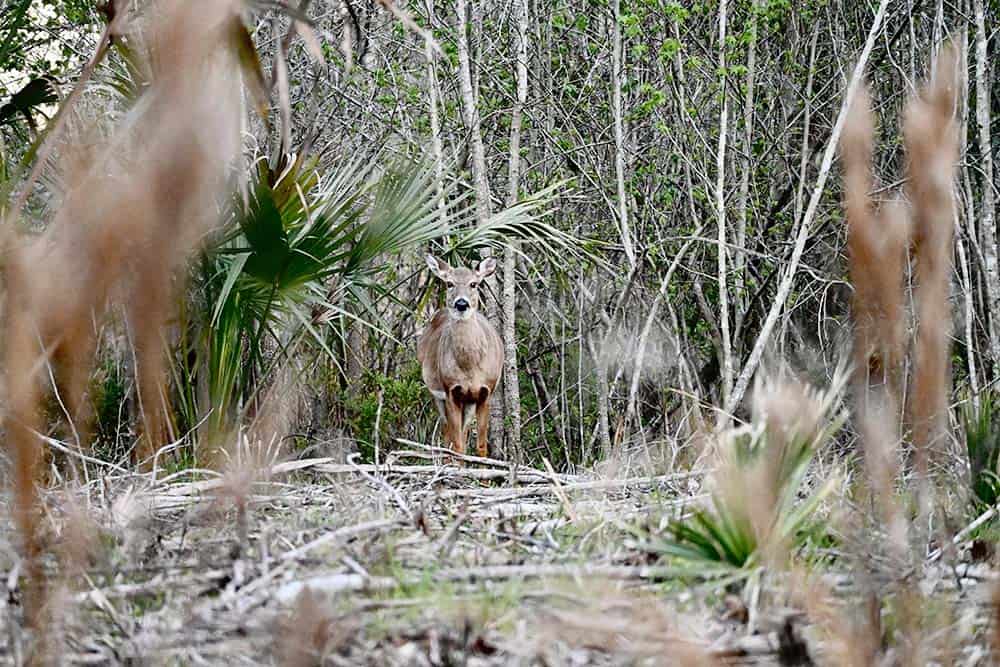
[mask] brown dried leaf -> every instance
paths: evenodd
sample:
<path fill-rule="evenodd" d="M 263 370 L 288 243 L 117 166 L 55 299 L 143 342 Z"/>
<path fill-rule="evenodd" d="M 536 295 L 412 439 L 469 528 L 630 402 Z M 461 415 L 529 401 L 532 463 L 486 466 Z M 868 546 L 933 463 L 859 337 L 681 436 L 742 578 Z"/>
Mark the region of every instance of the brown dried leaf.
<path fill-rule="evenodd" d="M 263 71 L 259 55 L 248 30 L 239 16 L 235 14 L 230 20 L 229 38 L 237 55 L 244 76 L 244 80 L 252 98 L 256 109 L 261 118 L 267 119 L 269 111 L 269 90 Z"/>

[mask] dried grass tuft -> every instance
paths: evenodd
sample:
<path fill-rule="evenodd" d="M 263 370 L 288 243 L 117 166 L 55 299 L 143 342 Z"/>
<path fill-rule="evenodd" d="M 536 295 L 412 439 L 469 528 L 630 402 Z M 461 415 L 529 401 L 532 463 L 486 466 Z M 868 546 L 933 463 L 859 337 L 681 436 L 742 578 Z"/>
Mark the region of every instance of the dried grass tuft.
<path fill-rule="evenodd" d="M 331 611 L 309 588 L 305 588 L 298 596 L 290 613 L 280 620 L 276 629 L 276 652 L 282 667 L 309 667 L 324 663 L 325 656 L 339 644 L 348 639 L 344 624 L 335 624 Z"/>
<path fill-rule="evenodd" d="M 907 107 L 904 115 L 903 134 L 908 157 L 907 172 L 907 193 L 912 203 L 914 227 L 916 330 L 914 346 L 915 365 L 912 395 L 909 410 L 913 424 L 913 440 L 918 474 L 926 478 L 929 458 L 933 450 L 943 448 L 946 436 L 947 404 L 950 386 L 949 337 L 952 317 L 949 296 L 955 214 L 953 191 L 953 182 L 958 154 L 958 134 L 954 117 L 956 84 L 955 51 L 950 47 L 942 50 L 936 69 L 937 75 Z"/>
<path fill-rule="evenodd" d="M 657 664 L 690 667 L 704 667 L 721 663 L 711 652 L 707 644 L 699 639 L 693 624 L 653 597 L 632 591 L 627 593 L 596 581 L 588 583 L 593 589 L 586 592 L 578 601 L 582 604 L 571 609 L 550 608 L 543 611 L 537 638 L 536 656 L 546 664 L 559 664 L 566 660 L 560 649 L 582 648 L 641 662 L 652 659 Z"/>
<path fill-rule="evenodd" d="M 926 664 L 935 653 L 948 652 L 938 633 L 930 632 L 930 623 L 947 624 L 946 614 L 932 620 L 925 616 L 927 600 L 910 579 L 899 575 L 913 565 L 914 556 L 923 557 L 924 534 L 930 505 L 928 469 L 934 450 L 942 448 L 946 438 L 947 401 L 950 384 L 948 339 L 951 315 L 948 301 L 954 218 L 952 183 L 957 155 L 957 136 L 955 120 L 955 52 L 949 47 L 943 49 L 935 68 L 936 76 L 904 109 L 903 134 L 908 159 L 906 173 L 908 208 L 895 199 L 877 213 L 871 200 L 873 123 L 868 94 L 860 95 L 850 111 L 841 142 L 843 158 L 850 275 L 853 286 L 855 418 L 863 444 L 870 491 L 875 500 L 879 522 L 887 534 L 887 544 L 874 541 L 860 548 L 889 556 L 889 607 L 896 620 L 894 647 L 898 664 Z M 910 524 L 894 490 L 900 476 L 901 406 L 906 403 L 911 424 L 919 510 L 916 523 Z M 912 393 L 903 397 L 906 327 L 904 281 L 911 235 L 915 285 L 914 292 L 915 327 Z M 877 635 L 831 620 L 846 652 L 840 657 L 848 664 L 870 664 L 878 654 Z M 870 626 L 877 627 L 883 596 L 861 571 L 868 588 Z M 914 536 L 922 551 L 914 555 L 909 546 Z M 859 652 L 850 650 L 851 644 L 865 648 Z"/>
<path fill-rule="evenodd" d="M 14 509 L 24 548 L 30 585 L 29 605 L 39 610 L 44 604 L 43 579 L 38 563 L 36 478 L 41 444 L 34 433 L 41 430 L 42 369 L 53 359 L 72 414 L 79 416 L 95 343 L 94 323 L 114 297 L 125 302 L 137 353 L 138 388 L 146 435 L 136 457 L 143 462 L 165 434 L 168 420 L 164 394 L 163 326 L 170 312 L 173 272 L 214 219 L 217 199 L 226 185 L 226 167 L 237 154 L 240 103 L 236 56 L 226 47 L 240 6 L 234 1 L 163 0 L 152 7 L 149 20 L 152 81 L 129 114 L 104 143 L 68 160 L 66 196 L 60 208 L 41 236 L 11 240 L 5 271 L 8 294 L 5 349 L 9 401 L 8 440 L 14 462 Z"/>
<path fill-rule="evenodd" d="M 872 159 L 874 124 L 867 90 L 860 90 L 848 114 L 841 140 L 841 148 L 844 166 L 845 207 L 848 227 L 849 274 L 854 290 L 851 303 L 854 334 L 853 349 L 855 408 L 859 421 L 863 421 L 874 391 L 890 417 L 901 399 L 906 327 L 903 284 L 910 233 L 909 222 L 901 205 L 895 201 L 877 213 L 869 195 L 873 188 Z"/>

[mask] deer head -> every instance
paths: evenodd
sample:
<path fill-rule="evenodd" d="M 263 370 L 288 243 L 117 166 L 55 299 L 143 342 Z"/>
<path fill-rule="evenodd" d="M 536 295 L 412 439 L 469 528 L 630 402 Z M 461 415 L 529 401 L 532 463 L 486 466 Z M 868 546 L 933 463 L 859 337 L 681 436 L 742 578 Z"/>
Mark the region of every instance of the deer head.
<path fill-rule="evenodd" d="M 478 288 L 484 279 L 493 274 L 497 268 L 495 258 L 489 257 L 481 261 L 475 270 L 463 267 L 453 268 L 446 262 L 428 254 L 426 258 L 428 267 L 433 274 L 445 283 L 447 290 L 447 305 L 449 313 L 454 319 L 469 319 L 479 309 L 479 299 Z"/>

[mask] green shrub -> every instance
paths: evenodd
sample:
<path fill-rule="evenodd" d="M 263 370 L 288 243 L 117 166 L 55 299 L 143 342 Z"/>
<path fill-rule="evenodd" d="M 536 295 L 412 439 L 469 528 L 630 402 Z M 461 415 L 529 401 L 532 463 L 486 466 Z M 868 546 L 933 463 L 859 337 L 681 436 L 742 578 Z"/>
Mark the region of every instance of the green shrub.
<path fill-rule="evenodd" d="M 399 375 L 390 377 L 377 372 L 367 371 L 348 388 L 343 398 L 348 424 L 352 435 L 357 441 L 363 460 L 371 462 L 374 457 L 375 428 L 377 421 L 380 446 L 382 453 L 395 447 L 395 437 L 423 440 L 433 428 L 438 413 L 431 405 L 430 396 L 423 384 L 419 365 L 414 362 L 403 367 Z M 379 413 L 379 396 L 381 392 L 381 413 Z"/>
<path fill-rule="evenodd" d="M 967 401 L 962 411 L 966 448 L 969 461 L 971 493 L 971 500 L 977 511 L 995 506 L 1000 498 L 1000 477 L 998 477 L 998 457 L 1000 457 L 1000 402 L 995 390 L 986 390 L 979 394 L 978 406 L 972 401 Z"/>

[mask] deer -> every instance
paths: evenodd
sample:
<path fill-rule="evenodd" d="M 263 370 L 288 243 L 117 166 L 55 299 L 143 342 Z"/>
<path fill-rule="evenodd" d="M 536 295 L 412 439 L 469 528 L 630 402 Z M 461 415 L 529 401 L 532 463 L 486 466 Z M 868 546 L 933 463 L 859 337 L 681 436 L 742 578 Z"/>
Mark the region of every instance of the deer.
<path fill-rule="evenodd" d="M 496 270 L 496 260 L 487 256 L 474 270 L 463 267 L 452 268 L 448 263 L 428 254 L 425 261 L 432 274 L 445 283 L 447 290 L 446 306 L 438 309 L 418 341 L 417 352 L 424 382 L 433 397 L 443 423 L 444 440 L 456 454 L 464 455 L 468 431 L 474 412 L 477 423 L 477 452 L 480 457 L 488 457 L 489 401 L 500 379 L 504 358 L 503 342 L 495 327 L 479 310 L 479 285 Z"/>

